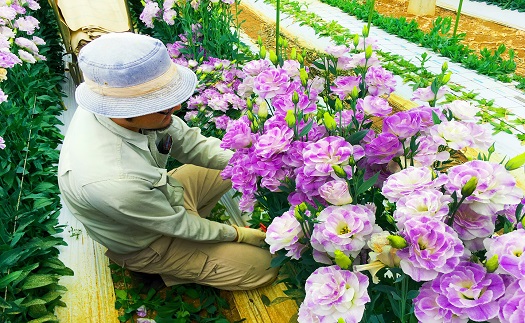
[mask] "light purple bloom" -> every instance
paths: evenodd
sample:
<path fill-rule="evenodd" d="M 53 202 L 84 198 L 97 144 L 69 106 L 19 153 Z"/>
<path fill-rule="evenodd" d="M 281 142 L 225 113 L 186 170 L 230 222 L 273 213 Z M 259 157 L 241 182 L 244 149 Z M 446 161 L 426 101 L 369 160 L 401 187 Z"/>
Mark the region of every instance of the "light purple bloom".
<path fill-rule="evenodd" d="M 0 139 L 0 149 L 5 149 L 6 145 L 5 146 L 5 141 L 1 136 Z"/>
<path fill-rule="evenodd" d="M 177 16 L 177 12 L 173 9 L 166 9 L 168 10 L 164 10 L 162 17 L 163 21 L 167 23 L 169 25 L 174 25 L 174 21 Z"/>
<path fill-rule="evenodd" d="M 499 307 L 500 307 L 498 315 L 500 322 L 511 323 L 520 323 L 525 322 L 525 280 L 521 279 L 522 280 L 516 280 L 509 285 L 506 290 L 505 294 L 499 301 Z"/>
<path fill-rule="evenodd" d="M 275 155 L 285 151 L 289 148 L 293 135 L 293 131 L 289 127 L 285 126 L 281 126 L 279 127 L 275 126 L 266 131 L 264 134 L 262 134 L 254 144 L 255 148 L 255 153 L 259 156 L 265 159 L 269 158 Z"/>
<path fill-rule="evenodd" d="M 455 150 L 459 150 L 472 145 L 473 141 L 470 135 L 470 130 L 464 123 L 452 120 L 453 121 L 446 121 L 439 124 L 435 125 L 428 129 L 428 131 L 433 137 L 435 141 L 442 145 L 445 145 Z"/>
<path fill-rule="evenodd" d="M 384 117 L 388 115 L 392 112 L 392 108 L 389 104 L 387 100 L 377 96 L 367 96 L 363 99 L 359 98 L 356 104 L 357 109 L 361 110 L 367 115 L 379 117 Z"/>
<path fill-rule="evenodd" d="M 8 51 L 6 51 L 0 50 L 0 67 L 5 68 L 11 68 L 16 64 L 21 64 L 22 61 L 14 54 Z"/>
<path fill-rule="evenodd" d="M 402 152 L 402 147 L 400 142 L 397 136 L 393 134 L 387 133 L 380 133 L 376 138 L 372 139 L 369 143 L 365 145 L 365 153 L 370 163 L 382 164 L 386 164 L 395 157 L 400 155 Z"/>
<path fill-rule="evenodd" d="M 20 29 L 18 30 L 24 31 L 29 35 L 33 34 L 35 30 L 39 28 L 39 21 L 35 18 L 31 16 L 25 16 L 17 19 L 13 25 L 14 27 Z"/>
<path fill-rule="evenodd" d="M 151 28 L 155 27 L 153 23 L 155 19 L 159 15 L 160 9 L 158 3 L 154 1 L 149 1 L 149 0 L 144 4 L 144 8 L 142 12 L 139 17 L 140 19 L 147 27 Z"/>
<path fill-rule="evenodd" d="M 352 56 L 350 61 L 346 64 L 345 68 L 348 69 L 362 68 L 374 66 L 380 66 L 381 63 L 377 57 L 377 53 L 373 52 L 371 57 L 367 59 L 366 60 L 365 53 L 366 52 L 360 52 L 362 53 L 355 54 Z"/>
<path fill-rule="evenodd" d="M 8 95 L 7 95 L 3 92 L 4 91 L 0 89 L 0 103 L 5 102 L 8 100 Z M 1 149 L 5 148 L 5 144 L 4 147 L 1 147 L 1 146 L 3 143 L 3 138 L 0 142 L 0 147 Z M 1 136 L 0 138 L 1 140 Z"/>
<path fill-rule="evenodd" d="M 474 160 L 450 168 L 448 172 L 448 183 L 444 186 L 451 195 L 455 190 L 459 197 L 461 197 L 461 189 L 473 175 L 478 179 L 478 183 L 474 192 L 465 199 L 464 203 L 470 204 L 471 209 L 483 215 L 491 215 L 496 213 L 504 208 L 506 204 L 519 204 L 523 196 L 523 192 L 517 187 L 515 178 L 505 169 L 503 165 L 486 161 Z"/>
<path fill-rule="evenodd" d="M 468 262 L 463 262 L 454 268 L 453 272 L 443 274 L 438 276 L 432 283 L 432 289 L 439 295 L 436 300 L 438 305 L 451 311 L 458 316 L 463 315 L 467 315 L 471 320 L 479 322 L 489 320 L 497 316 L 499 309 L 497 300 L 505 293 L 505 286 L 502 278 L 497 274 L 491 273 L 487 273 L 486 269 L 480 264 Z"/>
<path fill-rule="evenodd" d="M 254 77 L 265 71 L 269 69 L 271 65 L 270 61 L 265 59 L 262 59 L 258 60 L 253 60 L 246 63 L 242 69 L 245 73 L 249 75 Z"/>
<path fill-rule="evenodd" d="M 494 143 L 494 139 L 488 128 L 476 123 L 472 122 L 466 122 L 465 125 L 469 130 L 469 134 L 472 139 L 472 144 L 469 148 L 475 148 L 486 151 Z"/>
<path fill-rule="evenodd" d="M 146 317 L 147 313 L 146 307 L 143 305 L 138 308 L 137 307 L 136 313 L 138 317 Z"/>
<path fill-rule="evenodd" d="M 337 266 L 320 267 L 314 271 L 306 281 L 305 287 L 306 293 L 306 297 L 299 310 L 301 313 L 310 312 L 317 316 L 320 323 L 332 323 L 336 322 L 341 318 L 347 323 L 357 323 L 361 321 L 365 308 L 365 304 L 369 302 L 370 298 L 367 292 L 367 288 L 369 283 L 367 276 L 358 272 L 356 273 L 346 270 L 342 270 Z M 304 307 L 308 309 L 301 309 Z"/>
<path fill-rule="evenodd" d="M 338 76 L 334 81 L 334 85 L 329 87 L 334 94 L 338 95 L 341 100 L 345 100 L 352 91 L 353 91 L 354 87 L 359 91 L 360 90 L 359 86 L 361 82 L 361 76 Z"/>
<path fill-rule="evenodd" d="M 343 138 L 334 136 L 330 136 L 320 140 L 317 142 L 311 143 L 306 146 L 303 153 L 304 163 L 304 174 L 308 176 L 326 176 L 334 173 L 332 166 L 335 165 L 347 165 L 349 160 L 353 153 L 353 146 Z"/>
<path fill-rule="evenodd" d="M 11 7 L 4 5 L 2 6 L 0 6 L 0 18 L 4 19 L 9 21 L 14 20 L 17 14 L 16 10 Z"/>
<path fill-rule="evenodd" d="M 401 139 L 405 139 L 410 137 L 416 134 L 420 130 L 420 125 L 419 118 L 415 118 L 414 115 L 404 111 L 401 111 L 387 117 L 383 120 L 383 124 L 382 131 L 387 133 L 391 133 L 395 135 Z"/>
<path fill-rule="evenodd" d="M 413 96 L 412 99 L 414 100 L 418 100 L 428 102 L 434 100 L 435 96 L 435 95 L 432 91 L 430 86 L 429 86 L 425 88 L 418 88 L 417 90 L 413 92 Z M 442 86 L 444 87 L 439 88 L 436 100 L 438 100 L 442 98 L 448 89 L 446 86 Z"/>
<path fill-rule="evenodd" d="M 252 143 L 251 133 L 250 122 L 247 116 L 243 116 L 237 120 L 233 121 L 229 124 L 228 128 L 222 140 L 220 147 L 227 149 L 239 149 L 249 147 Z"/>
<path fill-rule="evenodd" d="M 353 123 L 354 118 L 359 122 L 363 121 L 364 117 L 363 113 L 358 110 L 357 114 L 352 110 L 343 110 L 339 112 L 336 112 L 334 118 L 338 126 L 345 128 L 354 124 Z"/>
<path fill-rule="evenodd" d="M 352 202 L 352 198 L 349 191 L 348 183 L 344 180 L 337 179 L 339 180 L 328 181 L 319 188 L 319 195 L 325 200 L 329 203 L 333 205 L 341 205 L 348 204 Z"/>
<path fill-rule="evenodd" d="M 138 318 L 136 321 L 136 323 L 155 323 L 157 322 L 153 319 L 145 318 Z"/>
<path fill-rule="evenodd" d="M 270 68 L 260 73 L 254 80 L 254 92 L 259 95 L 262 99 L 269 99 L 274 97 L 277 95 L 281 95 L 286 93 L 289 86 L 290 85 L 289 76 L 284 69 L 278 68 Z"/>
<path fill-rule="evenodd" d="M 448 204 L 452 201 L 452 198 L 436 189 L 427 189 L 423 190 L 419 190 L 414 192 L 409 195 L 401 197 L 396 204 L 396 209 L 393 214 L 394 219 L 397 221 L 398 228 L 402 229 L 406 221 L 413 218 L 424 217 L 432 218 L 438 221 L 443 221 L 448 214 L 449 210 Z"/>
<path fill-rule="evenodd" d="M 343 45 L 338 45 L 340 46 L 327 46 L 325 50 L 327 54 L 333 56 L 334 58 L 338 58 L 348 53 L 349 52 L 349 48 Z"/>
<path fill-rule="evenodd" d="M 463 240 L 468 249 L 472 251 L 477 251 L 483 249 L 483 239 L 488 237 L 494 233 L 496 216 L 494 215 L 483 215 L 475 212 L 470 208 L 468 204 L 462 204 L 455 214 L 454 219 L 453 227 L 456 231 L 460 239 Z"/>
<path fill-rule="evenodd" d="M 18 55 L 23 62 L 26 62 L 32 64 L 36 62 L 36 58 L 30 53 L 24 50 L 20 49 L 18 51 Z"/>
<path fill-rule="evenodd" d="M 321 252 L 327 252 L 330 256 L 334 257 L 335 250 L 339 250 L 350 256 L 355 257 L 366 244 L 366 242 L 374 232 L 380 231 L 379 227 L 375 225 L 375 214 L 369 207 L 362 205 L 354 205 L 349 204 L 341 206 L 329 206 L 320 212 L 317 218 L 319 222 L 314 225 L 311 240 L 312 247 Z"/>
<path fill-rule="evenodd" d="M 19 37 L 15 39 L 15 44 L 16 44 L 20 47 L 27 50 L 32 53 L 37 53 L 40 51 L 39 50 L 35 43 L 32 41 L 26 38 L 22 37 Z"/>
<path fill-rule="evenodd" d="M 282 69 L 284 69 L 291 78 L 294 78 L 299 77 L 299 71 L 301 67 L 298 61 L 294 60 L 285 60 L 283 63 Z"/>
<path fill-rule="evenodd" d="M 437 299 L 440 295 L 432 289 L 432 282 L 430 281 L 425 283 L 420 287 L 418 296 L 413 300 L 414 308 L 414 313 L 419 322 L 430 323 L 467 323 L 469 318 L 465 315 L 455 315 L 449 308 L 444 308 L 437 303 Z"/>
<path fill-rule="evenodd" d="M 489 259 L 496 255 L 498 256 L 499 266 L 495 273 L 509 274 L 521 280 L 525 279 L 525 229 L 517 229 L 517 230 L 498 236 L 491 238 L 484 239 L 484 245 L 487 252 L 486 257 Z"/>
<path fill-rule="evenodd" d="M 273 219 L 271 224 L 268 227 L 265 241 L 270 245 L 270 251 L 273 255 L 279 250 L 284 249 L 288 251 L 287 255 L 293 259 L 299 259 L 302 251 L 306 246 L 300 243 L 299 241 L 304 235 L 301 225 L 295 217 L 293 209 L 289 211 L 285 212 L 280 216 Z"/>
<path fill-rule="evenodd" d="M 413 158 L 415 162 L 415 165 L 423 167 L 430 167 L 435 161 L 439 161 L 444 162 L 450 158 L 450 153 L 447 151 L 439 151 L 439 143 L 436 142 L 432 136 L 423 135 L 417 137 L 416 142 L 418 146 L 416 154 Z"/>
<path fill-rule="evenodd" d="M 372 96 L 377 96 L 385 94 L 388 95 L 394 91 L 396 86 L 396 81 L 393 74 L 380 66 L 372 66 L 366 71 L 365 81 L 368 91 Z"/>
<path fill-rule="evenodd" d="M 408 244 L 406 248 L 401 249 L 397 251 L 397 255 L 401 259 L 400 266 L 404 272 L 416 281 L 428 281 L 436 278 L 439 273 L 447 273 L 452 272 L 459 263 L 464 252 L 464 247 L 456 232 L 449 226 L 440 221 L 424 217 L 422 218 L 407 220 L 404 225 L 405 227 L 402 233 Z"/>
<path fill-rule="evenodd" d="M 433 179 L 433 174 L 430 168 L 422 167 L 415 167 L 411 166 L 403 170 L 388 177 L 383 186 L 382 193 L 390 202 L 396 202 L 401 198 L 409 195 L 417 191 L 428 189 L 432 189 L 440 187 L 446 180 L 446 175 L 438 177 L 437 179 Z"/>

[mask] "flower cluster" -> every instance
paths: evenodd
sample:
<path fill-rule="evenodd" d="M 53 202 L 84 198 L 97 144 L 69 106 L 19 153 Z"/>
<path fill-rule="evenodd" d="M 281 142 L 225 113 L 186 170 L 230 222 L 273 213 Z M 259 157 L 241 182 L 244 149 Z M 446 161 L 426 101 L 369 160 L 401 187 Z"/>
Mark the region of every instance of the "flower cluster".
<path fill-rule="evenodd" d="M 241 194 L 240 208 L 251 212 L 257 203 L 267 210 L 270 220 L 266 241 L 272 253 L 280 254 L 307 273 L 303 286 L 305 294 L 299 313 L 299 322 L 360 322 L 371 293 L 385 293 L 383 299 L 395 298 L 380 304 L 385 307 L 400 306 L 384 312 L 395 313 L 398 321 L 406 321 L 407 306 L 413 306 L 416 318 L 423 322 L 500 320 L 506 322 L 518 322 L 523 319 L 524 302 L 517 295 L 524 295 L 525 284 L 525 232 L 522 228 L 524 194 L 508 170 L 522 166 L 515 160 L 504 165 L 493 162 L 486 156 L 457 165 L 453 157 L 466 147 L 492 151 L 491 134 L 478 124 L 477 108 L 459 100 L 440 105 L 450 76 L 445 65 L 431 86 L 414 92 L 414 99 L 424 102 L 419 107 L 404 111 L 393 111 L 387 100 L 396 87 L 394 76 L 382 67 L 369 45 L 361 53 L 340 46 L 331 48 L 310 68 L 300 59 L 270 60 L 263 58 L 245 64 L 235 93 L 246 100 L 246 114 L 228 123 L 221 147 L 236 151 L 223 174 Z M 376 290 L 367 282 L 370 277 L 375 284 L 389 285 Z M 420 292 L 409 298 L 409 289 Z"/>
<path fill-rule="evenodd" d="M 176 18 L 183 15 L 184 11 L 180 1 L 170 0 L 146 0 L 144 3 L 144 9 L 138 18 L 149 28 L 154 28 L 155 21 L 159 21 L 167 24 L 168 25 L 174 25 Z M 196 11 L 201 5 L 206 7 L 218 2 L 219 0 L 206 1 L 206 0 L 192 0 L 187 3 Z M 233 3 L 233 0 L 221 0 L 221 2 L 229 5 Z"/>
<path fill-rule="evenodd" d="M 7 2 L 0 5 L 0 82 L 6 80 L 8 76 L 7 70 L 21 64 L 26 63 L 32 64 L 41 60 L 45 60 L 44 56 L 40 54 L 38 46 L 45 44 L 44 40 L 34 34 L 35 30 L 39 28 L 39 21 L 31 15 L 31 12 L 40 8 L 38 2 L 34 0 L 16 0 Z M 0 103 L 7 101 L 7 96 L 0 88 Z"/>

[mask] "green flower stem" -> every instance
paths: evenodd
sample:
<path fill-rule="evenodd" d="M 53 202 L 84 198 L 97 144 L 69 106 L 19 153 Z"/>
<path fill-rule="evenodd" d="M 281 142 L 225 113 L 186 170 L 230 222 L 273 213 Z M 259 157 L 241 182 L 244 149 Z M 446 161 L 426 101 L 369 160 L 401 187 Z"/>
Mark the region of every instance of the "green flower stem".
<path fill-rule="evenodd" d="M 457 29 L 458 26 L 461 13 L 462 6 L 463 2 L 463 0 L 460 0 L 459 3 L 456 18 L 453 33 L 453 37 L 456 37 Z"/>

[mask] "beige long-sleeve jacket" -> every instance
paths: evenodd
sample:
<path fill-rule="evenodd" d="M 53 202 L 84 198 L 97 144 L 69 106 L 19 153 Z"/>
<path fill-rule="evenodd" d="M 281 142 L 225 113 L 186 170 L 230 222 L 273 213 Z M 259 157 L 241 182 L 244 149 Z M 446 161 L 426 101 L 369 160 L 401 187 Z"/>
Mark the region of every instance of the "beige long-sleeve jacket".
<path fill-rule="evenodd" d="M 188 213 L 183 206 L 183 186 L 167 174 L 166 166 L 168 155 L 159 152 L 157 147 L 169 134 L 173 141 L 169 154 L 182 163 L 187 163 L 214 169 L 223 169 L 231 157 L 233 152 L 219 148 L 220 143 L 219 139 L 203 137 L 198 128 L 190 128 L 178 117 L 173 116 L 173 123 L 168 129 L 161 131 L 147 131 L 143 134 L 126 129 L 118 125 L 108 118 L 78 108 L 69 127 L 61 150 L 58 171 L 58 180 L 62 197 L 69 210 L 82 222 L 91 237 L 114 252 L 123 254 L 143 249 L 162 236 L 170 236 L 199 241 L 233 241 L 237 234 L 233 227 L 208 220 Z"/>

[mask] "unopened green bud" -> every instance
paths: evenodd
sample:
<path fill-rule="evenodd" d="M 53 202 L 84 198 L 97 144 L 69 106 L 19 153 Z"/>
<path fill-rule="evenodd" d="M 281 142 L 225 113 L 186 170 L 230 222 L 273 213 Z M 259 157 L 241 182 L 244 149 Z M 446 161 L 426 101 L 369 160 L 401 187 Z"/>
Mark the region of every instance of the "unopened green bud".
<path fill-rule="evenodd" d="M 389 235 L 387 238 L 391 246 L 397 249 L 402 249 L 408 246 L 407 242 L 403 237 L 395 235 Z"/>
<path fill-rule="evenodd" d="M 259 34 L 257 41 L 257 43 L 261 48 L 262 44 L 262 39 L 260 35 Z"/>
<path fill-rule="evenodd" d="M 476 189 L 478 183 L 478 179 L 476 176 L 472 176 L 465 184 L 462 188 L 461 190 L 461 194 L 463 198 L 472 195 L 473 193 Z"/>
<path fill-rule="evenodd" d="M 298 206 L 297 204 L 297 208 L 303 213 L 306 212 L 308 208 L 305 202 L 300 203 Z"/>
<path fill-rule="evenodd" d="M 521 167 L 525 164 L 525 152 L 512 158 L 505 164 L 505 168 L 510 171 L 513 170 L 517 169 Z"/>
<path fill-rule="evenodd" d="M 495 152 L 495 145 L 494 143 L 488 148 L 488 152 L 492 154 L 493 153 Z"/>
<path fill-rule="evenodd" d="M 300 71 L 300 76 L 301 84 L 305 87 L 307 86 L 308 76 L 308 75 L 305 69 L 303 68 L 301 68 Z"/>
<path fill-rule="evenodd" d="M 364 25 L 362 30 L 362 34 L 365 38 L 368 37 L 369 33 L 368 25 Z"/>
<path fill-rule="evenodd" d="M 304 221 L 304 218 L 303 218 L 299 209 L 297 205 L 294 209 L 294 217 L 300 222 Z"/>
<path fill-rule="evenodd" d="M 268 115 L 268 105 L 266 101 L 262 101 L 259 105 L 258 111 L 257 112 L 258 116 L 262 119 L 266 119 Z"/>
<path fill-rule="evenodd" d="M 297 61 L 301 64 L 305 63 L 304 62 L 304 56 L 299 53 L 297 55 Z"/>
<path fill-rule="evenodd" d="M 282 46 L 283 48 L 287 48 L 288 46 L 288 41 L 286 39 L 282 39 Z"/>
<path fill-rule="evenodd" d="M 445 74 L 442 79 L 442 83 L 445 84 L 449 82 L 452 74 L 450 71 L 449 73 Z"/>
<path fill-rule="evenodd" d="M 276 51 L 270 50 L 269 53 L 270 53 L 269 56 L 270 61 L 275 65 L 277 65 L 278 61 L 278 58 L 275 52 Z"/>
<path fill-rule="evenodd" d="M 202 74 L 199 76 L 199 80 L 202 81 L 208 76 L 206 74 Z"/>
<path fill-rule="evenodd" d="M 344 319 L 343 318 L 339 318 L 337 322 L 338 323 L 346 323 Z"/>
<path fill-rule="evenodd" d="M 342 166 L 336 165 L 332 165 L 332 169 L 333 169 L 335 174 L 339 177 L 345 179 L 347 178 L 347 175 L 345 171 Z"/>
<path fill-rule="evenodd" d="M 337 128 L 337 124 L 333 116 L 332 116 L 327 112 L 325 112 L 323 116 L 323 121 L 325 125 L 325 127 L 329 130 L 334 130 Z"/>
<path fill-rule="evenodd" d="M 371 45 L 368 45 L 365 50 L 365 59 L 369 59 L 372 55 L 373 52 L 372 47 Z"/>
<path fill-rule="evenodd" d="M 495 253 L 492 257 L 485 262 L 485 265 L 487 272 L 491 273 L 495 272 L 498 268 L 499 266 L 498 255 L 496 254 Z"/>
<path fill-rule="evenodd" d="M 350 96 L 354 99 L 358 98 L 359 94 L 359 90 L 357 86 L 354 86 L 350 94 Z"/>
<path fill-rule="evenodd" d="M 249 98 L 247 98 L 246 103 L 247 109 L 250 110 L 253 108 L 253 101 Z"/>
<path fill-rule="evenodd" d="M 254 121 L 255 118 L 253 112 L 250 110 L 248 110 L 246 114 L 248 118 L 250 121 Z"/>
<path fill-rule="evenodd" d="M 287 110 L 286 117 L 285 115 L 285 120 L 287 124 L 290 128 L 294 127 L 296 123 L 296 120 L 295 115 L 293 110 Z"/>
<path fill-rule="evenodd" d="M 262 59 L 266 58 L 266 50 L 265 46 L 261 46 L 260 48 L 259 55 L 261 59 Z"/>
<path fill-rule="evenodd" d="M 447 71 L 448 69 L 448 63 L 445 61 L 443 64 L 441 69 L 443 73 Z"/>
<path fill-rule="evenodd" d="M 299 97 L 297 91 L 294 91 L 292 95 L 292 101 L 295 105 L 296 104 L 299 102 Z"/>
<path fill-rule="evenodd" d="M 335 262 L 340 268 L 345 270 L 349 268 L 352 264 L 352 259 L 341 251 L 339 250 L 335 250 L 334 253 L 335 257 Z"/>
<path fill-rule="evenodd" d="M 523 216 L 521 220 L 521 223 L 524 228 L 525 226 L 525 216 Z"/>
<path fill-rule="evenodd" d="M 385 216 L 387 220 L 387 222 L 393 225 L 395 225 L 396 221 L 395 223 L 395 220 L 391 214 L 387 213 Z"/>
<path fill-rule="evenodd" d="M 355 34 L 353 38 L 353 43 L 354 47 L 357 47 L 359 44 L 359 35 Z"/>
<path fill-rule="evenodd" d="M 343 106 L 342 101 L 338 98 L 336 98 L 335 104 L 334 108 L 336 112 L 342 111 L 343 110 Z"/>
<path fill-rule="evenodd" d="M 290 55 L 290 59 L 295 60 L 297 57 L 297 52 L 296 48 L 292 48 Z"/>
<path fill-rule="evenodd" d="M 256 132 L 258 131 L 258 124 L 256 120 L 253 120 L 251 123 L 250 127 L 251 131 L 255 133 Z"/>

